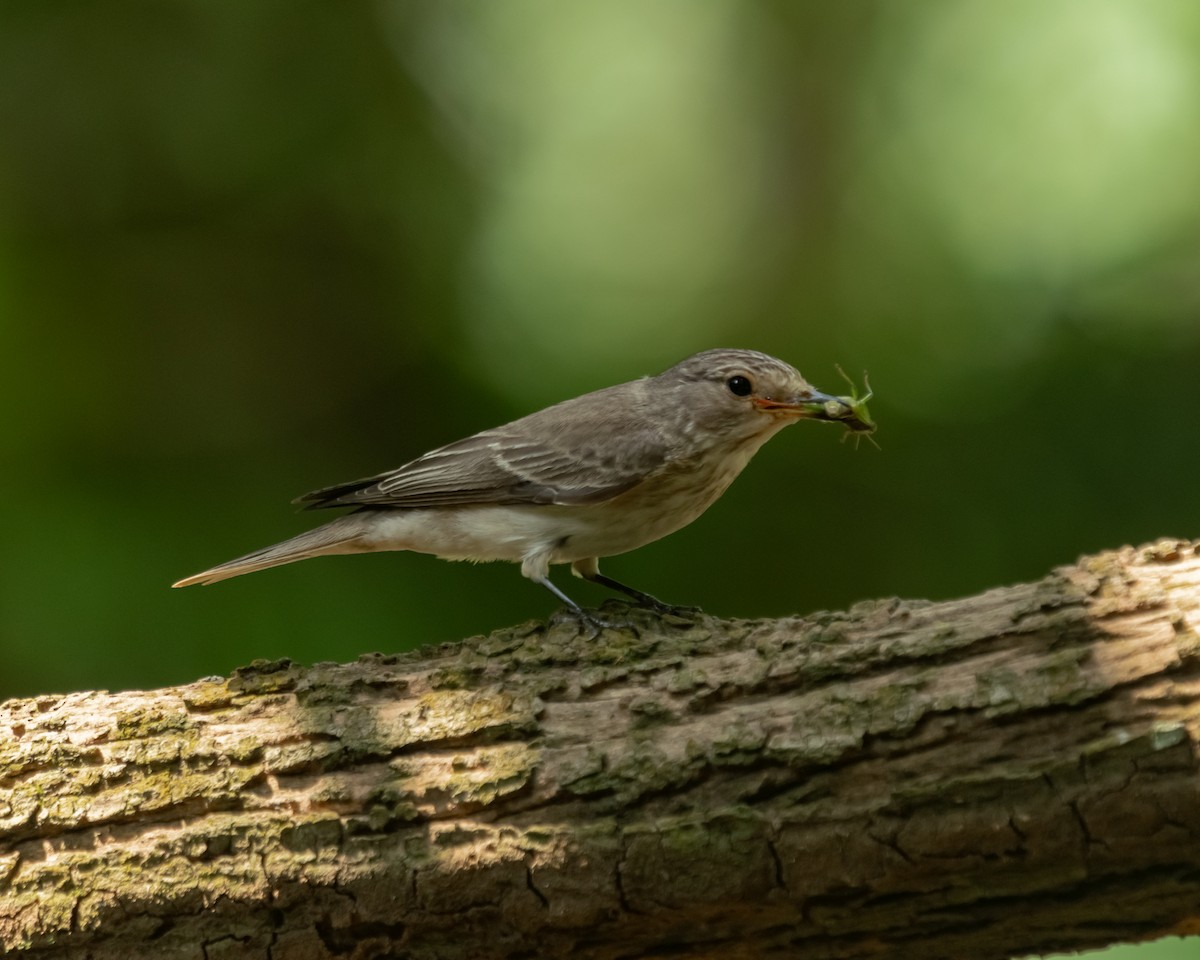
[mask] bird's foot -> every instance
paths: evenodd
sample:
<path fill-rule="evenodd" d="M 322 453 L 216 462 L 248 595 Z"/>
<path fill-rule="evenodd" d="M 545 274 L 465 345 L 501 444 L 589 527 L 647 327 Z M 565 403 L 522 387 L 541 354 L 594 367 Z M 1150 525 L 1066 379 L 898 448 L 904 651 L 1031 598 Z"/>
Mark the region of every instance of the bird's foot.
<path fill-rule="evenodd" d="M 653 628 L 652 622 L 647 619 L 647 614 L 660 618 L 668 618 L 679 624 L 693 625 L 702 612 L 699 607 L 668 604 L 648 595 L 632 601 L 609 600 L 597 611 L 572 605 L 562 606 L 550 616 L 550 625 L 571 623 L 593 640 L 606 630 L 616 630 L 631 633 L 636 637 L 641 637 L 644 630 Z"/>
<path fill-rule="evenodd" d="M 668 615 L 692 620 L 701 612 L 699 607 L 682 606 L 666 603 L 649 594 L 599 573 L 597 569 L 584 568 L 579 574 L 585 579 L 621 593 L 628 597 L 634 606 L 649 610 L 661 615 Z"/>
<path fill-rule="evenodd" d="M 672 616 L 689 620 L 694 619 L 703 613 L 700 607 L 689 605 L 677 605 L 661 601 L 647 594 L 646 601 L 637 601 L 637 606 L 650 610 L 660 615 Z"/>
<path fill-rule="evenodd" d="M 623 620 L 614 620 L 599 616 L 595 612 L 574 606 L 563 606 L 554 612 L 549 619 L 550 625 L 565 624 L 569 623 L 576 626 L 579 631 L 588 634 L 588 639 L 595 640 L 605 629 L 622 630 L 632 630 L 637 634 L 637 628 L 632 622 Z"/>

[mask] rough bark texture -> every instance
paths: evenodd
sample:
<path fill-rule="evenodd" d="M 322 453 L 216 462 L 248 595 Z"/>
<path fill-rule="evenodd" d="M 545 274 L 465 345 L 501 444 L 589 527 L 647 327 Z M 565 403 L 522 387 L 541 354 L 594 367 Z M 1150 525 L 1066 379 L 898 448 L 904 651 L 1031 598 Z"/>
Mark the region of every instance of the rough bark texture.
<path fill-rule="evenodd" d="M 949 603 L 871 601 L 844 612 L 775 621 L 641 619 L 641 628 L 585 637 L 570 626 L 533 624 L 406 656 L 369 655 L 350 665 L 257 663 L 226 678 L 152 692 L 84 693 L 11 702 L 0 707 L 0 945 L 53 957 L 243 958 L 798 957 L 997 958 L 1200 930 L 1200 557 L 1195 543 L 1167 541 L 1084 559 L 1039 581 Z"/>

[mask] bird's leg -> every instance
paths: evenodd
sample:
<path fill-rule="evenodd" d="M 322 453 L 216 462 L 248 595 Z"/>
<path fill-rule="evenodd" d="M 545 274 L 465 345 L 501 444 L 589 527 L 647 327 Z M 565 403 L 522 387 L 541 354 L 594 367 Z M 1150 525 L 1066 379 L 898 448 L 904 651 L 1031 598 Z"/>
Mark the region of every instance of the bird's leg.
<path fill-rule="evenodd" d="M 576 561 L 572 564 L 572 573 L 584 579 L 622 593 L 634 600 L 639 605 L 651 609 L 658 613 L 681 615 L 698 613 L 700 608 L 675 605 L 663 602 L 653 596 L 600 573 L 597 558 L 589 558 Z"/>
<path fill-rule="evenodd" d="M 585 610 L 551 582 L 549 578 L 549 551 L 543 551 L 527 555 L 522 562 L 521 571 L 526 578 L 545 587 L 564 605 L 568 614 L 581 625 L 586 625 L 591 630 L 591 638 L 595 639 L 604 628 L 618 628 L 624 625 L 609 622 Z"/>
<path fill-rule="evenodd" d="M 673 605 L 662 602 L 652 595 L 636 589 L 598 572 L 585 578 L 590 581 L 622 593 L 634 600 L 638 605 L 648 607 L 660 612 L 666 612 L 674 609 Z"/>
<path fill-rule="evenodd" d="M 534 582 L 538 583 L 546 588 L 562 602 L 565 606 L 569 608 L 578 616 L 585 616 L 583 609 L 574 601 L 550 581 L 548 577 L 536 578 Z"/>
<path fill-rule="evenodd" d="M 586 625 L 591 630 L 591 639 L 595 639 L 604 628 L 619 628 L 625 625 L 606 620 L 597 616 L 581 607 L 550 581 L 548 577 L 542 577 L 533 581 L 541 584 L 563 603 L 568 614 L 582 625 Z"/>

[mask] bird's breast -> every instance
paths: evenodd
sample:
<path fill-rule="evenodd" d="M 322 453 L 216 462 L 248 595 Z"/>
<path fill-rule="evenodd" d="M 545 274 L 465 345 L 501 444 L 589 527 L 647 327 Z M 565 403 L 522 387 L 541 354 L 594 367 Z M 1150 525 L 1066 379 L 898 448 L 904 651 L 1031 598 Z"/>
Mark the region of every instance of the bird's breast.
<path fill-rule="evenodd" d="M 611 556 L 629 551 L 673 533 L 695 520 L 722 495 L 764 441 L 764 436 L 716 453 L 670 461 L 638 485 L 611 500 L 588 506 L 561 508 L 573 511 L 579 528 L 555 553 L 553 562 L 571 562 L 582 558 Z"/>

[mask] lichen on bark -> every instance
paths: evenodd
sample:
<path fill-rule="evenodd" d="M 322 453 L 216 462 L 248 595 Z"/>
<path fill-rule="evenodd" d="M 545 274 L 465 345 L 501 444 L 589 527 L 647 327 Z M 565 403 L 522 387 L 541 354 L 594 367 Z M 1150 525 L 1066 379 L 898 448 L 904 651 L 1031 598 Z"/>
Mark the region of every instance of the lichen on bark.
<path fill-rule="evenodd" d="M 712 957 L 789 956 L 997 957 L 1200 930 L 1200 561 L 1196 543 L 1165 541 L 1086 558 L 1039 581 L 944 603 L 882 599 L 837 612 L 767 621 L 682 620 L 632 612 L 634 628 L 588 637 L 566 624 L 533 623 L 429 650 L 306 667 L 280 660 L 168 690 L 29 698 L 0 706 L 0 946 L 52 957 L 375 957 L 627 957 L 653 952 Z"/>

